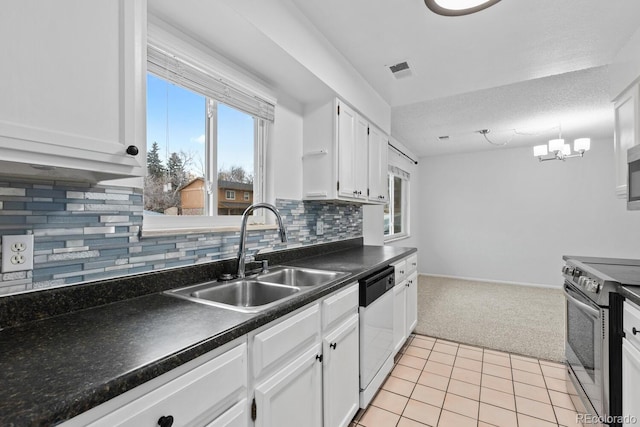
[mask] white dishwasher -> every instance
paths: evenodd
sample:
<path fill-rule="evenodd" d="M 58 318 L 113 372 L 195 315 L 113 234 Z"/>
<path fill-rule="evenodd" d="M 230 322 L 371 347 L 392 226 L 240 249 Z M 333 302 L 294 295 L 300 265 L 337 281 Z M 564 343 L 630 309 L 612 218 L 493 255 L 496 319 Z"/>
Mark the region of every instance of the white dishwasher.
<path fill-rule="evenodd" d="M 365 409 L 393 367 L 393 294 L 392 289 L 395 283 L 394 267 L 387 267 L 370 276 L 359 281 L 360 300 L 359 307 L 360 335 L 360 407 Z"/>

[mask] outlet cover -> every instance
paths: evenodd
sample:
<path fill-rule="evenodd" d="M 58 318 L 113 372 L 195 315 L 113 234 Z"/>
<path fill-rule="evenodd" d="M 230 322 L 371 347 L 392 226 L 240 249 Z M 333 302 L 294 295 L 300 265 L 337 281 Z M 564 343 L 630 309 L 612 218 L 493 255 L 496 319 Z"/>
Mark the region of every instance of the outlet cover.
<path fill-rule="evenodd" d="M 1 255 L 2 259 L 2 273 L 16 272 L 20 271 L 33 270 L 33 259 L 34 235 L 11 235 L 2 237 L 2 251 Z"/>

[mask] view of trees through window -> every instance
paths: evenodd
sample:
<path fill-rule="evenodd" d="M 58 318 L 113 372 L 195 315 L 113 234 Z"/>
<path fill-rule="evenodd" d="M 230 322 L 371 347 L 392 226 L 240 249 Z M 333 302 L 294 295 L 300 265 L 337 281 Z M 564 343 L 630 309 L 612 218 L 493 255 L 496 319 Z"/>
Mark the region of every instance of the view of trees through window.
<path fill-rule="evenodd" d="M 176 85 L 149 73 L 147 80 L 147 172 L 144 185 L 145 215 L 240 215 L 253 202 L 254 182 L 254 118 L 247 114 Z M 217 182 L 217 188 L 207 188 Z M 207 112 L 215 114 L 213 120 Z M 218 161 L 213 165 L 214 157 Z M 207 210 L 207 199 L 210 206 Z M 232 194 L 236 197 L 226 197 Z"/>

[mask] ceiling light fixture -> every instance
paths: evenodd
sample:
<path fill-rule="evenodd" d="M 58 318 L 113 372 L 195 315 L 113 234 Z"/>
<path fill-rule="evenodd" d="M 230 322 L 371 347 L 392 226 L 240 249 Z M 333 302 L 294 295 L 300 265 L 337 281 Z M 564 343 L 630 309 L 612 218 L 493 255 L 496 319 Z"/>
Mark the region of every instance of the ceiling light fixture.
<path fill-rule="evenodd" d="M 579 138 L 574 140 L 574 149 L 575 153 L 571 155 L 571 148 L 569 144 L 565 144 L 565 141 L 562 137 L 560 127 L 559 137 L 556 139 L 549 140 L 548 145 L 540 145 L 532 147 L 534 156 L 538 158 L 540 162 L 552 160 L 560 160 L 564 161 L 568 158 L 583 157 L 584 153 L 590 149 L 590 138 Z M 544 157 L 549 154 L 553 154 L 549 157 Z"/>
<path fill-rule="evenodd" d="M 426 6 L 432 11 L 437 14 L 445 16 L 459 16 L 471 14 L 487 8 L 499 2 L 501 0 L 425 0 Z"/>

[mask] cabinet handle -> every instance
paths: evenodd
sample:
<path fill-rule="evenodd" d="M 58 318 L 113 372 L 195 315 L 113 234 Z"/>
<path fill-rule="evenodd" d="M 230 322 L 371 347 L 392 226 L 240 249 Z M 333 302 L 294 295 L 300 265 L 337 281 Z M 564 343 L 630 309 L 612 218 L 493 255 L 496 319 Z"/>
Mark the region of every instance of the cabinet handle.
<path fill-rule="evenodd" d="M 639 333 L 640 333 L 640 330 L 639 330 L 634 327 L 633 326 L 632 331 L 633 335 L 635 335 Z"/>
<path fill-rule="evenodd" d="M 139 150 L 136 146 L 132 145 L 131 145 L 127 147 L 126 152 L 126 153 L 130 155 L 135 156 L 139 154 Z"/>
<path fill-rule="evenodd" d="M 316 355 L 316 360 L 317 360 L 321 363 L 323 359 L 323 356 L 321 355 Z"/>
<path fill-rule="evenodd" d="M 171 427 L 173 424 L 174 420 L 173 416 L 169 415 L 170 416 L 161 416 L 158 421 L 157 424 L 161 427 Z"/>
<path fill-rule="evenodd" d="M 337 343 L 331 343 L 330 345 L 330 349 L 331 348 L 335 350 L 337 346 Z"/>

